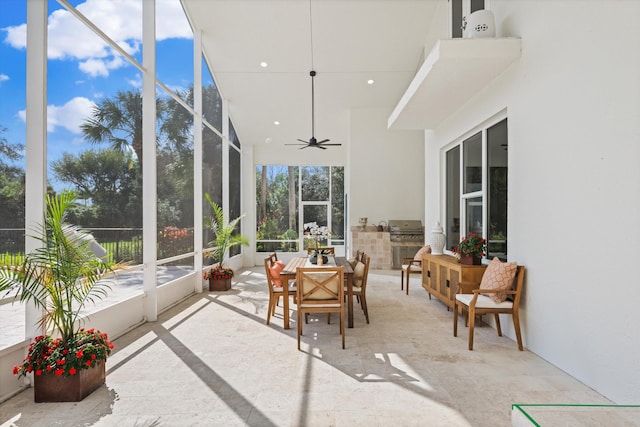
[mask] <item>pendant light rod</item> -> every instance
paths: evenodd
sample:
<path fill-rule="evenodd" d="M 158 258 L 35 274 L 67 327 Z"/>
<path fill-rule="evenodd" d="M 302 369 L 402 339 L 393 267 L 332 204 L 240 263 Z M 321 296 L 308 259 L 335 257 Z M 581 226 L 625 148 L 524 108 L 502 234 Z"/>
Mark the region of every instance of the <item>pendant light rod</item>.
<path fill-rule="evenodd" d="M 316 72 L 312 70 L 310 73 L 310 75 L 312 79 L 312 137 L 315 138 L 315 106 L 314 85 L 314 78 L 316 74 Z"/>

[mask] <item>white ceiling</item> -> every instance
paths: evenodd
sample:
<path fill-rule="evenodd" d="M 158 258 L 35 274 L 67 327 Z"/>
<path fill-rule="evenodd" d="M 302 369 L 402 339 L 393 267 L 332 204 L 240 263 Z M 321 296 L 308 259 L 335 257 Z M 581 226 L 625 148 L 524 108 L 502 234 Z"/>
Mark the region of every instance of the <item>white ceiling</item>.
<path fill-rule="evenodd" d="M 223 97 L 228 100 L 231 117 L 242 144 L 263 144 L 268 137 L 276 145 L 295 143 L 297 138 L 308 140 L 311 136 L 311 69 L 315 70 L 315 135 L 318 140 L 329 138 L 336 143 L 345 143 L 348 139 L 348 113 L 350 109 L 362 107 L 383 107 L 393 110 L 414 76 L 424 57 L 425 44 L 435 15 L 446 0 L 181 0 L 194 28 L 202 31 L 203 49 Z M 260 66 L 261 60 L 269 64 L 265 69 Z M 368 78 L 376 82 L 372 85 L 367 84 Z"/>

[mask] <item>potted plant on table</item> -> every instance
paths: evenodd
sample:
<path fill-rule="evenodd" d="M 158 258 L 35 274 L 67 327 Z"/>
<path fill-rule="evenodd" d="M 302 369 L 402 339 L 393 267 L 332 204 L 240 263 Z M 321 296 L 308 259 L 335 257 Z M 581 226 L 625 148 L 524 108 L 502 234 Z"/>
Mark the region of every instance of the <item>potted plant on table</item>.
<path fill-rule="evenodd" d="M 460 263 L 467 265 L 481 265 L 481 258 L 485 255 L 486 247 L 486 239 L 483 238 L 472 232 L 467 237 L 463 237 L 459 244 L 455 247 L 451 248 L 453 252 L 460 256 Z"/>
<path fill-rule="evenodd" d="M 81 312 L 88 302 L 93 302 L 106 296 L 109 286 L 102 278 L 115 268 L 104 263 L 91 248 L 92 237 L 75 226 L 64 223 L 65 213 L 75 200 L 75 192 L 64 192 L 57 196 L 47 196 L 44 224 L 38 226 L 34 238 L 41 242 L 41 247 L 26 255 L 20 265 L 0 267 L 0 291 L 5 291 L 24 303 L 32 303 L 43 312 L 38 324 L 43 333 L 34 339 L 22 364 L 13 367 L 13 373 L 20 376 L 33 375 L 35 402 L 80 401 L 105 382 L 105 363 L 113 347 L 106 334 L 94 329 L 81 329 Z M 55 339 L 52 334 L 60 334 Z"/>
<path fill-rule="evenodd" d="M 247 237 L 241 234 L 236 234 L 235 229 L 244 215 L 242 215 L 229 222 L 226 221 L 222 208 L 212 200 L 208 193 L 205 197 L 211 207 L 214 215 L 210 217 L 205 217 L 205 225 L 210 229 L 215 239 L 207 244 L 211 249 L 209 256 L 217 263 L 211 269 L 207 270 L 203 273 L 203 278 L 209 281 L 209 291 L 224 291 L 231 289 L 231 279 L 235 273 L 232 269 L 224 267 L 224 261 L 229 249 L 235 246 L 240 245 L 248 246 L 249 242 Z"/>
<path fill-rule="evenodd" d="M 303 225 L 305 235 L 312 239 L 313 239 L 315 248 L 313 251 L 309 252 L 310 262 L 315 265 L 319 259 L 322 259 L 322 263 L 327 263 L 328 261 L 327 255 L 331 255 L 329 251 L 326 251 L 319 247 L 319 240 L 328 240 L 331 236 L 331 231 L 325 226 L 318 226 L 316 222 L 311 222 Z"/>

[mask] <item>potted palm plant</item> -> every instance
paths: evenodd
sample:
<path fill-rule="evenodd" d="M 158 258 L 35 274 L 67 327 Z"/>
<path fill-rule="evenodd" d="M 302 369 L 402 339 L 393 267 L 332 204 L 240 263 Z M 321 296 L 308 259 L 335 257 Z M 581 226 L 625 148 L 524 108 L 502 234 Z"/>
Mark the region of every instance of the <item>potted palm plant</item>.
<path fill-rule="evenodd" d="M 22 364 L 13 367 L 13 373 L 20 376 L 33 375 L 35 402 L 58 401 L 80 401 L 105 382 L 105 363 L 113 347 L 106 334 L 94 329 L 85 330 L 82 326 L 81 312 L 87 303 L 102 299 L 110 288 L 107 282 L 99 280 L 115 268 L 96 256 L 89 246 L 94 239 L 76 226 L 64 223 L 65 213 L 75 199 L 75 193 L 67 191 L 57 196 L 47 196 L 44 224 L 37 226 L 33 237 L 42 243 L 40 247 L 26 255 L 20 265 L 0 267 L 0 292 L 4 292 L 25 303 L 32 303 L 43 312 L 38 324 L 43 333 L 34 339 Z"/>
<path fill-rule="evenodd" d="M 234 274 L 233 270 L 224 266 L 225 257 L 227 256 L 228 250 L 235 246 L 240 245 L 248 246 L 249 242 L 247 237 L 241 234 L 235 232 L 237 226 L 244 215 L 238 217 L 231 221 L 227 222 L 222 209 L 219 205 L 212 200 L 209 194 L 205 194 L 205 197 L 212 209 L 213 215 L 209 217 L 205 217 L 205 224 L 212 232 L 214 239 L 207 244 L 211 249 L 208 256 L 215 262 L 214 266 L 204 272 L 203 278 L 209 281 L 209 291 L 225 291 L 231 289 L 231 280 Z"/>

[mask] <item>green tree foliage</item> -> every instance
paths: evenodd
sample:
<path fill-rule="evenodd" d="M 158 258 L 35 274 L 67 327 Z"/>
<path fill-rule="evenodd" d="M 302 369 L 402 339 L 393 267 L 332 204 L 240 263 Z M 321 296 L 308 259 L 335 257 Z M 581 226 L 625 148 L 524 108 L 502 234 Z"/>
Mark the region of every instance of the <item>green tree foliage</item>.
<path fill-rule="evenodd" d="M 25 206 L 25 171 L 18 167 L 11 165 L 8 161 L 15 161 L 21 159 L 24 146 L 10 143 L 4 135 L 7 129 L 0 126 L 0 210 L 1 226 L 5 228 L 24 228 Z"/>
<path fill-rule="evenodd" d="M 131 153 L 108 149 L 99 151 L 86 151 L 77 156 L 65 153 L 61 159 L 52 163 L 52 171 L 57 179 L 71 185 L 79 198 L 88 202 L 83 206 L 79 205 L 71 208 L 68 213 L 70 220 L 74 223 L 89 227 L 119 226 L 124 227 L 140 227 L 142 223 L 141 204 L 141 189 L 140 170 L 135 166 Z"/>

